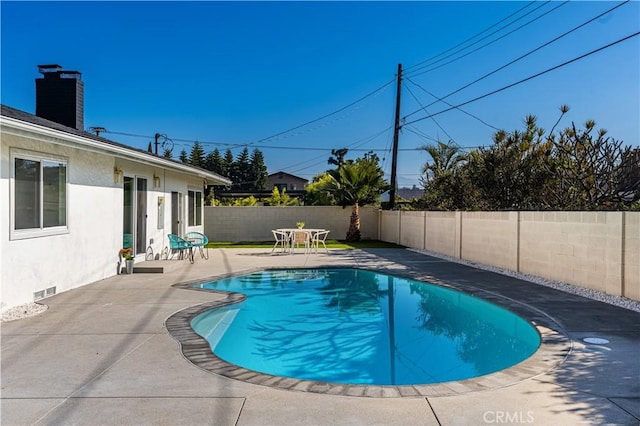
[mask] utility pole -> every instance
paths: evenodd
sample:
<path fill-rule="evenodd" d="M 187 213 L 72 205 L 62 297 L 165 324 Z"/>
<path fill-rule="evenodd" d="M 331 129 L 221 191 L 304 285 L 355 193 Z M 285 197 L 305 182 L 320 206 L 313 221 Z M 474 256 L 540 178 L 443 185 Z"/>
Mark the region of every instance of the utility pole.
<path fill-rule="evenodd" d="M 401 88 L 402 76 L 402 64 L 398 64 L 397 81 L 397 88 L 396 103 L 394 132 L 392 157 L 391 176 L 391 188 L 389 194 L 389 208 L 392 209 L 395 207 L 395 200 L 397 185 L 397 174 L 396 176 L 398 147 L 399 133 L 401 128 L 400 123 Z"/>

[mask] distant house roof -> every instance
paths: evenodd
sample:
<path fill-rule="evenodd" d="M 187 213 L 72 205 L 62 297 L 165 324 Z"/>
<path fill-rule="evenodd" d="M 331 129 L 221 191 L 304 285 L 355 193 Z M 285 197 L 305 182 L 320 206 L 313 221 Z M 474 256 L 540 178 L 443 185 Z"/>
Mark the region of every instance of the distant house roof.
<path fill-rule="evenodd" d="M 269 180 L 270 179 L 275 178 L 283 179 L 285 178 L 289 180 L 297 180 L 301 182 L 307 183 L 309 181 L 308 180 L 288 173 L 280 171 L 281 172 L 276 172 L 268 175 Z"/>
<path fill-rule="evenodd" d="M 47 130 L 66 133 L 77 143 L 91 149 L 102 151 L 115 156 L 132 160 L 136 160 L 174 170 L 199 176 L 207 181 L 211 185 L 230 185 L 231 181 L 229 179 L 207 170 L 170 159 L 157 156 L 146 151 L 123 144 L 48 120 L 5 105 L 0 105 L 0 115 L 2 119 L 2 124 L 13 124 L 19 128 L 21 123 L 26 123 L 32 127 L 35 126 L 43 131 Z"/>

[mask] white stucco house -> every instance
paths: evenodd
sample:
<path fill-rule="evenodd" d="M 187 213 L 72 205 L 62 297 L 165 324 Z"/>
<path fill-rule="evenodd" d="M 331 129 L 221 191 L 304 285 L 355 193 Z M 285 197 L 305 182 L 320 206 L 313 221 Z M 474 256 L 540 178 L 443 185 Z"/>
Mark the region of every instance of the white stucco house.
<path fill-rule="evenodd" d="M 231 185 L 229 180 L 212 172 L 154 155 L 83 131 L 80 124 L 74 127 L 31 114 L 2 105 L 0 119 L 0 311 L 94 282 L 118 274 L 119 249 L 132 247 L 136 261 L 158 257 L 169 246 L 167 235 L 171 233 L 182 235 L 190 231 L 203 231 L 204 188 L 208 185 Z"/>

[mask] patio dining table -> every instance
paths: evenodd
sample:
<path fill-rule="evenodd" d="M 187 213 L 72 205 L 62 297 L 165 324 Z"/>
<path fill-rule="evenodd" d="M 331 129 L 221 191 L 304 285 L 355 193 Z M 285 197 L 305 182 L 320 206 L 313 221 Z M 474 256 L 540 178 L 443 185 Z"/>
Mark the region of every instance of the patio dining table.
<path fill-rule="evenodd" d="M 296 233 L 306 233 L 309 244 L 307 248 L 310 250 L 314 235 L 319 232 L 327 231 L 322 228 L 279 228 L 275 231 L 283 232 L 287 234 L 290 246 L 290 252 L 293 253 L 294 251 L 294 242 Z"/>

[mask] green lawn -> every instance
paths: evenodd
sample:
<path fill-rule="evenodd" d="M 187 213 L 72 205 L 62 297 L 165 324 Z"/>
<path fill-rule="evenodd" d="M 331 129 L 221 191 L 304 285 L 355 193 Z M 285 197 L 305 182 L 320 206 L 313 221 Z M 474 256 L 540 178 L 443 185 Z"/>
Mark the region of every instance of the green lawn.
<path fill-rule="evenodd" d="M 355 249 L 360 248 L 403 248 L 403 246 L 376 240 L 369 240 L 357 242 L 350 242 L 335 240 L 327 240 L 326 243 L 327 248 Z M 274 246 L 274 241 L 266 241 L 264 242 L 210 242 L 206 247 L 213 248 L 270 248 Z"/>

